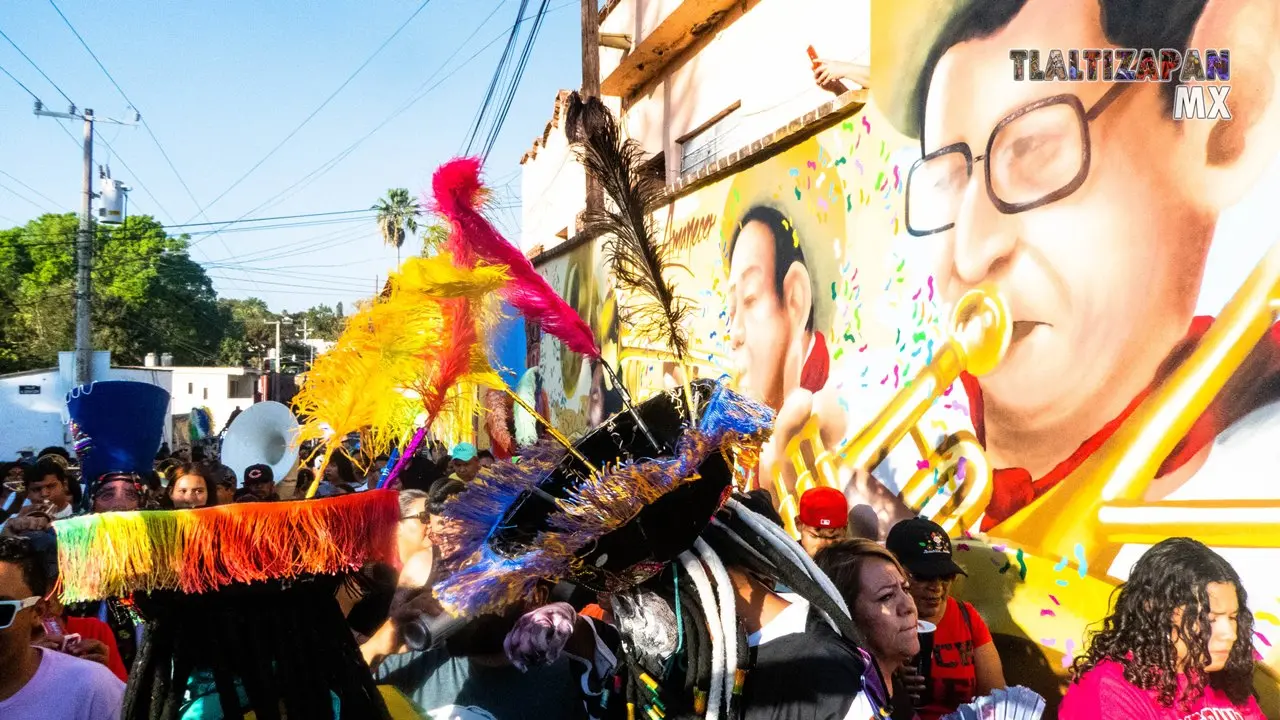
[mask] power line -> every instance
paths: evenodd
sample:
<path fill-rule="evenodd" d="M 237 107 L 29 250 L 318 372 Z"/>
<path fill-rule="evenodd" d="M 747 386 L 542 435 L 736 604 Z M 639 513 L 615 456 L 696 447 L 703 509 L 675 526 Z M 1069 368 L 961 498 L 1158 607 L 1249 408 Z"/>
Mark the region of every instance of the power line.
<path fill-rule="evenodd" d="M 29 63 L 58 91 L 70 105 L 74 106 L 75 104 L 57 84 L 11 39 L 2 31 L 0 31 L 0 37 L 4 38 Z"/>
<path fill-rule="evenodd" d="M 406 112 L 508 34 L 506 30 L 494 37 L 433 84 L 428 85 L 453 59 L 459 55 L 503 5 L 499 4 L 485 19 L 418 88 L 417 95 L 404 103 L 364 135 L 346 148 L 258 206 L 245 213 L 245 217 L 265 207 L 270 207 L 286 200 L 315 182 L 335 168 L 367 140 L 396 118 Z M 570 0 L 552 8 L 551 13 L 577 3 L 576 0 Z M 527 21 L 530 17 L 522 17 L 517 24 Z"/>
<path fill-rule="evenodd" d="M 449 63 L 465 49 L 467 45 L 496 13 L 501 3 L 485 19 L 437 68 L 419 87 L 418 94 L 404 103 L 356 141 L 278 193 L 242 214 L 235 222 L 239 222 L 255 212 L 282 202 L 311 184 L 335 168 L 367 140 L 400 115 L 406 112 L 499 40 L 507 31 L 495 37 L 430 86 L 427 85 L 447 67 Z M 575 0 L 568 0 L 555 8 L 555 10 L 575 4 Z M 521 17 L 517 24 L 529 19 Z M 200 243 L 202 239 L 192 245 Z"/>
<path fill-rule="evenodd" d="M 28 185 L 16 177 L 0 169 L 0 174 L 5 176 L 49 202 L 55 206 L 59 205 L 58 201 L 54 200 L 46 195 Z"/>
<path fill-rule="evenodd" d="M 478 137 L 485 115 L 509 60 L 510 53 L 514 48 L 520 25 L 519 19 L 523 18 L 529 0 L 522 0 L 517 14 L 517 22 L 512 25 L 505 45 L 479 110 L 476 115 L 465 145 L 464 154 L 470 154 L 472 146 Z"/>
<path fill-rule="evenodd" d="M 33 206 L 44 210 L 45 208 L 38 203 L 34 201 L 17 191 L 0 182 L 0 189 L 3 189 L 9 192 Z"/>
<path fill-rule="evenodd" d="M 319 113 L 367 66 L 424 10 L 431 0 L 424 0 L 406 20 L 354 71 L 316 108 L 265 155 L 213 200 L 201 208 L 202 211 L 214 205 L 246 179 L 291 139 Z"/>
<path fill-rule="evenodd" d="M 152 129 L 146 119 L 141 117 L 140 109 L 129 97 L 63 12 L 59 8 L 54 0 L 49 0 L 51 5 L 82 46 L 126 102 L 137 114 L 144 128 L 191 201 L 197 209 L 197 213 L 192 219 L 203 215 L 204 210 Z M 219 240 L 227 254 L 231 254 L 230 248 L 226 245 L 225 240 Z M 161 207 L 159 201 L 147 190 L 148 195 Z M 166 211 L 172 221 L 173 216 Z M 138 180 L 140 186 L 143 184 Z"/>
<path fill-rule="evenodd" d="M 497 118 L 491 127 L 482 157 L 486 161 L 496 142 L 510 110 L 527 66 L 530 55 L 537 38 L 549 4 L 549 0 L 542 0 L 536 17 L 527 39 L 513 76 L 502 107 Z"/>
<path fill-rule="evenodd" d="M 41 102 L 39 97 L 24 84 L 14 76 L 6 69 L 2 66 L 0 66 L 0 72 L 2 72 L 17 84 L 35 100 Z"/>
<path fill-rule="evenodd" d="M 232 228 L 224 232 L 234 233 L 299 228 L 343 224 L 358 222 L 366 222 L 370 218 L 330 218 L 319 220 L 290 223 L 282 223 L 258 226 Z M 186 236 L 210 234 L 225 231 L 224 230 L 199 230 L 188 232 L 181 232 L 177 235 Z M 74 241 L 36 241 L 28 243 L 19 243 L 23 246 L 33 246 L 57 244 L 62 244 Z M 37 231 L 28 233 L 35 236 L 55 236 L 61 234 L 55 231 Z M 160 229 L 168 230 L 167 226 L 160 225 Z"/>

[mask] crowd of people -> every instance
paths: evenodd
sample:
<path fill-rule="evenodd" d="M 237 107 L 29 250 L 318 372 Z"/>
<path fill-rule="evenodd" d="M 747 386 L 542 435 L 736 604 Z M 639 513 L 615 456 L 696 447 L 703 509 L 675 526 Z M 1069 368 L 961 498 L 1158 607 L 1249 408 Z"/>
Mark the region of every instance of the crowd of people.
<path fill-rule="evenodd" d="M 942 527 L 924 518 L 901 521 L 882 540 L 861 526 L 839 491 L 818 487 L 801 496 L 795 521 L 801 537 L 794 553 L 821 571 L 847 609 L 853 627 L 841 629 L 836 606 L 825 605 L 802 574 L 779 572 L 780 563 L 762 564 L 760 547 L 706 534 L 718 547 L 733 598 L 719 601 L 736 609 L 739 669 L 750 667 L 749 692 L 730 689 L 716 700 L 736 717 L 943 718 L 961 706 L 1006 687 L 991 632 L 975 607 L 950 595 L 954 583 L 965 574 Z M 338 599 L 375 682 L 396 688 L 420 712 L 447 718 L 608 718 L 611 695 L 625 697 L 635 713 L 634 689 L 609 685 L 622 657 L 621 636 L 636 637 L 635 623 L 655 624 L 638 597 L 600 595 L 587 605 L 548 581 L 433 646 L 414 645 L 405 629 L 416 618 L 440 618 L 447 613 L 432 587 L 458 568 L 449 562 L 458 539 L 451 501 L 485 478 L 494 458 L 464 442 L 447 451 L 435 442 L 408 463 L 396 482 L 400 503 L 394 567 L 366 568 L 338 590 Z M 34 459 L 5 467 L 5 495 L 0 502 L 11 514 L 0 533 L 0 718 L 120 718 L 121 702 L 147 620 L 129 597 L 66 607 L 58 601 L 55 522 L 78 515 L 156 508 L 184 509 L 302 497 L 314 479 L 306 467 L 278 481 L 265 463 L 235 471 L 191 448 L 157 458 L 154 476 L 120 475 L 100 478 L 86 497 L 69 452 L 53 447 Z M 1252 620 L 1238 575 L 1220 556 L 1194 540 L 1175 538 L 1156 545 L 1139 561 L 1116 595 L 1114 608 L 1074 662 L 1059 718 L 1116 718 L 1263 717 L 1252 695 Z M 331 497 L 372 488 L 381 470 L 375 461 L 363 478 L 346 458 L 328 464 L 317 497 Z M 761 517 L 780 531 L 783 524 L 767 491 L 737 496 L 743 510 L 722 517 L 726 529 Z M 217 691 L 193 680 L 175 717 L 223 717 L 221 710 L 201 698 Z M 697 667 L 665 669 L 688 677 L 694 691 L 716 684 Z M 660 705 L 639 705 L 652 718 L 664 718 Z M 697 579 L 677 579 L 675 585 L 697 593 Z M 693 622 L 717 624 L 710 612 Z M 706 692 L 694 714 L 705 714 Z"/>

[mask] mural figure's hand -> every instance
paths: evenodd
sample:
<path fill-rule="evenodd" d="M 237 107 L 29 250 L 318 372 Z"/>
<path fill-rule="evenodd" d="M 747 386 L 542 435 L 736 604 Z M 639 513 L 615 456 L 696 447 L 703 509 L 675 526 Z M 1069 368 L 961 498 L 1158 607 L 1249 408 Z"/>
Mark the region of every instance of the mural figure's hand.
<path fill-rule="evenodd" d="M 818 432 L 824 446 L 830 450 L 835 449 L 848 432 L 848 416 L 841 404 L 838 392 L 833 388 L 828 387 L 814 393 L 801 389 L 792 390 L 775 418 L 773 434 L 762 450 L 760 464 L 760 482 L 779 500 L 774 478 L 781 477 L 788 493 L 794 493 L 797 474 L 794 463 L 787 453 L 787 447 L 803 430 L 812 417 L 818 418 Z M 851 507 L 867 506 L 878 520 L 881 538 L 896 521 L 914 516 L 901 500 L 867 470 L 837 464 L 837 486 L 844 491 Z M 800 452 L 807 467 L 817 481 L 814 453 L 802 446 Z"/>

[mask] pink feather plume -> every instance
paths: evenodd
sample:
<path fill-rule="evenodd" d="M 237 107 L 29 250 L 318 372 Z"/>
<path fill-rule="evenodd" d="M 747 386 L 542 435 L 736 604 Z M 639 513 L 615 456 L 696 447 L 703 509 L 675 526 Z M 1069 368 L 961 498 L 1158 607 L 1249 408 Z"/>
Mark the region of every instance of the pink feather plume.
<path fill-rule="evenodd" d="M 481 198 L 480 163 L 479 158 L 457 158 L 441 166 L 434 174 L 432 183 L 435 209 L 451 222 L 452 230 L 447 246 L 459 263 L 472 265 L 479 259 L 509 268 L 511 279 L 504 289 L 504 297 L 528 319 L 539 322 L 544 330 L 561 340 L 570 350 L 594 358 L 600 357 L 601 352 L 589 327 L 577 312 L 563 300 L 537 271 L 525 255 L 503 237 L 480 213 L 478 207 Z"/>

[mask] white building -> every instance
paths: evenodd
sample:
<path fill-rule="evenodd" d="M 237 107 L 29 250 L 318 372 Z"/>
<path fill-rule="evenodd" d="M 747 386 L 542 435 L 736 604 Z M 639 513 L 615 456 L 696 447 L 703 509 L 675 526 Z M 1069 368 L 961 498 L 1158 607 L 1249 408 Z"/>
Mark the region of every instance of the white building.
<path fill-rule="evenodd" d="M 59 354 L 59 367 L 29 370 L 0 376 L 0 460 L 12 460 L 24 451 L 34 453 L 45 447 L 59 445 L 71 449 L 72 444 L 67 423 L 65 395 L 74 385 L 74 353 L 64 352 Z M 213 420 L 213 432 L 220 432 L 235 407 L 246 409 L 255 402 L 258 372 L 241 368 L 223 367 L 181 367 L 169 366 L 111 367 L 109 351 L 94 352 L 92 377 L 99 380 L 128 380 L 152 384 L 163 388 L 171 394 L 170 416 L 183 419 L 196 407 L 208 408 Z M 164 440 L 174 446 L 173 423 L 169 422 L 164 429 Z"/>
<path fill-rule="evenodd" d="M 194 408 L 202 407 L 208 409 L 212 417 L 214 434 L 221 431 L 235 408 L 246 409 L 255 402 L 255 394 L 258 372 L 236 367 L 213 367 L 171 366 L 146 369 L 168 371 L 171 375 L 171 412 L 176 415 L 188 414 Z"/>

